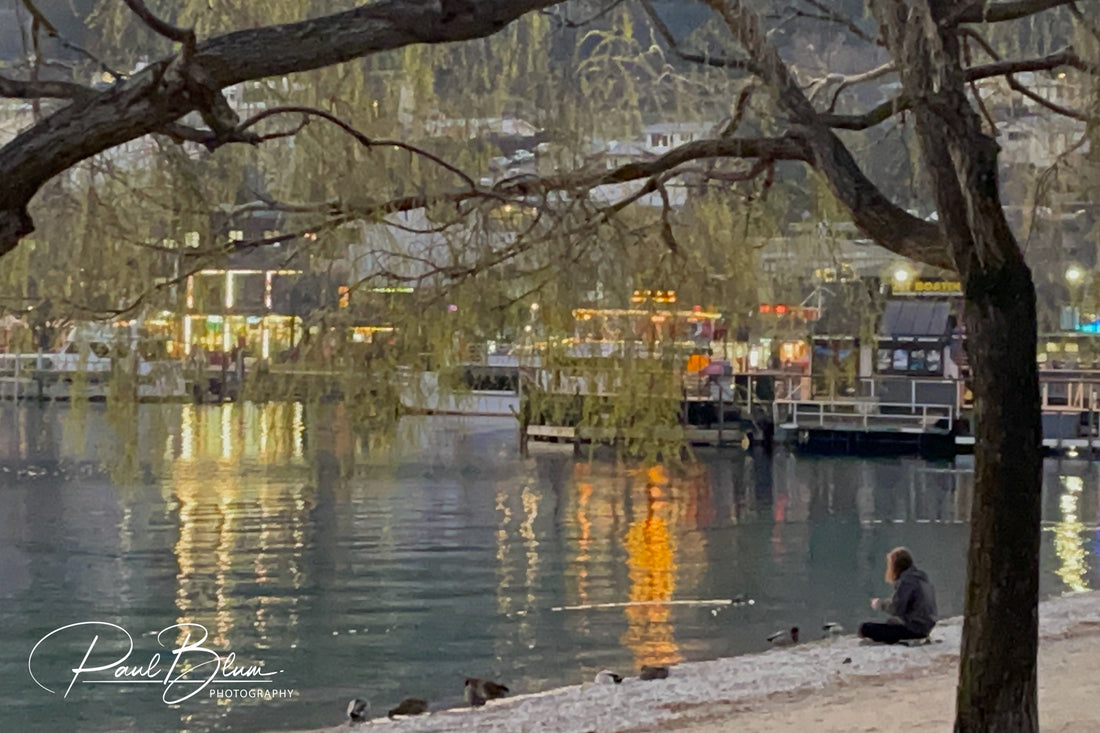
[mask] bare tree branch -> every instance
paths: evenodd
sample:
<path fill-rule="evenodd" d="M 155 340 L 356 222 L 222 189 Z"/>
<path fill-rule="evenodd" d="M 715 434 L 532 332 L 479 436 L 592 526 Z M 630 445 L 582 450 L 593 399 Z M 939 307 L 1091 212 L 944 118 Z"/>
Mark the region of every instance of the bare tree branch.
<path fill-rule="evenodd" d="M 114 77 L 120 76 L 99 58 L 84 48 L 73 43 L 60 34 L 56 27 L 34 3 L 33 0 L 22 0 L 23 5 L 31 15 L 35 31 L 39 28 L 45 29 L 48 36 L 54 39 L 63 47 L 79 54 L 94 62 L 100 69 L 109 73 Z M 32 41 L 35 51 L 35 56 L 40 57 L 37 41 L 37 36 Z"/>
<path fill-rule="evenodd" d="M 1005 79 L 1010 88 L 1028 98 L 1034 102 L 1060 115 L 1070 118 L 1085 121 L 1089 119 L 1087 115 L 1044 98 L 1025 86 L 1011 73 L 1005 73 Z M 963 29 L 963 35 L 979 44 L 985 53 L 996 62 L 1001 63 L 1000 56 L 991 45 L 978 33 L 970 29 Z M 1088 66 L 1083 60 L 1077 59 L 1081 66 L 1073 66 L 1082 70 L 1087 70 Z M 978 103 L 984 111 L 984 106 L 975 88 L 973 94 Z M 994 123 L 990 120 L 991 126 L 995 129 Z M 971 85 L 973 89 L 973 79 Z"/>
<path fill-rule="evenodd" d="M 1058 7 L 1072 5 L 1075 0 L 1007 0 L 1003 2 L 990 2 L 986 0 L 973 0 L 962 5 L 944 20 L 945 25 L 961 23 L 994 23 L 1014 20 L 1027 17 Z"/>
<path fill-rule="evenodd" d="M 596 188 L 648 178 L 649 183 L 618 206 L 601 212 L 604 218 L 651 192 L 659 191 L 669 175 L 684 163 L 702 159 L 731 158 L 757 158 L 758 162 L 747 175 L 731 174 L 707 174 L 711 177 L 729 181 L 747 180 L 766 170 L 777 160 L 806 160 L 806 151 L 795 138 L 718 139 L 694 141 L 678 147 L 651 161 L 630 163 L 612 170 L 591 174 L 576 174 L 546 177 L 522 176 L 499 182 L 491 189 L 480 188 L 469 175 L 429 151 L 400 141 L 371 139 L 351 125 L 332 114 L 315 108 L 289 106 L 266 110 L 245 121 L 226 138 L 219 139 L 213 134 L 176 124 L 165 126 L 162 131 L 172 136 L 214 147 L 227 142 L 254 142 L 246 130 L 265 119 L 287 113 L 319 117 L 339 127 L 367 148 L 395 147 L 425 158 L 454 174 L 465 184 L 464 188 L 441 193 L 404 197 L 346 211 L 367 219 L 394 213 L 418 209 L 445 202 L 457 204 L 478 199 L 514 200 L 518 202 L 529 196 L 545 196 L 551 192 L 560 191 L 582 196 Z"/>
<path fill-rule="evenodd" d="M 0 97 L 28 99 L 37 98 L 82 99 L 96 92 L 92 89 L 78 84 L 61 81 L 48 81 L 44 80 L 28 81 L 12 79 L 4 76 L 0 76 Z"/>
<path fill-rule="evenodd" d="M 1067 161 L 1071 155 L 1085 145 L 1090 139 L 1086 131 L 1071 145 L 1057 156 L 1050 166 L 1042 171 L 1036 180 L 1029 217 L 1030 223 L 1028 227 L 1027 234 L 1022 244 L 1022 251 L 1027 252 L 1036 232 L 1035 222 L 1037 217 L 1041 196 L 1052 178 L 1056 177 L 1058 171 Z"/>
<path fill-rule="evenodd" d="M 982 98 L 975 80 L 969 79 L 967 81 L 974 103 L 978 108 L 982 116 L 986 121 L 991 135 L 996 136 L 997 132 L 997 125 L 996 121 Z M 968 40 L 964 34 L 962 48 L 965 62 L 969 67 L 973 63 L 970 45 Z"/>
<path fill-rule="evenodd" d="M 1013 61 L 1000 61 L 970 68 L 965 71 L 966 81 L 972 81 L 1022 72 L 1052 70 L 1067 66 L 1091 74 L 1100 73 L 1096 66 L 1085 61 L 1071 49 L 1066 49 L 1041 58 Z M 864 113 L 851 115 L 825 114 L 820 117 L 826 124 L 835 129 L 864 130 L 877 125 L 896 114 L 910 108 L 910 101 L 903 95 L 899 95 L 880 104 Z"/>
<path fill-rule="evenodd" d="M 1027 87 L 1012 75 L 1006 77 L 1007 84 L 1015 91 L 1030 99 L 1037 104 L 1065 117 L 1074 119 L 1086 122 L 1093 118 L 1083 112 L 1069 108 L 1044 98 Z"/>
<path fill-rule="evenodd" d="M 1000 60 L 995 54 L 992 58 L 999 59 L 993 63 L 971 68 L 966 70 L 966 80 L 972 80 L 1015 73 L 1053 70 L 1062 67 L 1069 67 L 1079 71 L 1093 75 L 1100 75 L 1100 66 L 1091 63 L 1082 58 L 1071 46 L 1044 57 L 1032 59 L 1012 61 Z"/>
<path fill-rule="evenodd" d="M 771 88 L 779 107 L 788 117 L 792 134 L 803 143 L 808 153 L 808 163 L 824 176 L 833 194 L 847 209 L 857 227 L 878 244 L 903 256 L 945 269 L 953 269 L 954 262 L 938 226 L 914 216 L 892 202 L 866 177 L 847 148 L 830 128 L 827 118 L 815 110 L 775 48 L 770 45 L 755 13 L 739 0 L 705 0 L 721 17 L 733 36 L 757 66 L 760 79 Z"/>
<path fill-rule="evenodd" d="M 403 197 L 356 206 L 340 207 L 329 205 L 317 212 L 326 214 L 326 225 L 340 225 L 355 220 L 378 220 L 390 214 L 426 208 L 445 203 L 458 205 L 488 199 L 498 206 L 510 203 L 526 207 L 532 198 L 539 198 L 544 205 L 536 207 L 541 217 L 548 195 L 565 192 L 571 201 L 583 201 L 595 188 L 647 179 L 645 184 L 616 203 L 600 208 L 595 216 L 588 217 L 587 227 L 608 221 L 614 214 L 664 185 L 672 177 L 686 171 L 681 167 L 690 161 L 725 158 L 758 160 L 747 173 L 705 172 L 707 177 L 728 182 L 748 180 L 769 169 L 776 160 L 806 160 L 807 150 L 794 137 L 772 138 L 701 140 L 684 144 L 651 161 L 625 164 L 612 170 L 545 177 L 518 177 L 501 182 L 489 190 L 470 185 L 452 190 Z M 392 145 L 436 159 L 434 155 L 403 143 L 365 138 L 371 146 Z M 261 246 L 300 236 L 302 231 L 288 235 L 251 242 L 247 246 Z M 342 121 L 336 122 L 355 136 L 363 135 Z M 282 111 L 302 111 L 295 108 L 283 108 Z M 225 253 L 221 248 L 214 253 Z M 146 245 L 155 249 L 159 245 Z M 205 250 L 198 254 L 211 254 Z"/>
<path fill-rule="evenodd" d="M 569 18 L 566 12 L 558 13 L 551 11 L 541 11 L 543 14 L 552 19 L 559 25 L 564 28 L 574 29 L 586 26 L 605 16 L 613 10 L 623 4 L 627 0 L 613 0 L 589 17 L 581 20 L 573 20 Z"/>
<path fill-rule="evenodd" d="M 650 0 L 638 0 L 652 22 L 657 32 L 669 47 L 672 52 L 681 59 L 689 62 L 716 68 L 727 68 L 753 71 L 750 60 L 745 59 L 729 59 L 684 51 L 679 45 L 674 35 L 657 13 Z"/>
<path fill-rule="evenodd" d="M 298 125 L 288 130 L 264 134 L 258 134 L 240 130 L 232 130 L 221 133 L 189 127 L 180 123 L 170 123 L 159 130 L 177 143 L 190 142 L 202 145 L 211 152 L 228 143 L 246 143 L 252 145 L 257 145 L 266 141 L 295 136 L 310 123 L 308 119 L 304 114 Z"/>
<path fill-rule="evenodd" d="M 828 108 L 829 112 L 834 111 L 837 103 L 842 92 L 846 89 L 856 85 L 874 80 L 896 71 L 896 67 L 891 61 L 876 68 L 857 74 L 855 74 L 844 77 L 837 87 L 834 92 Z"/>
<path fill-rule="evenodd" d="M 1070 12 L 1077 21 L 1096 39 L 1100 41 L 1100 28 L 1079 10 L 1075 3 L 1070 3 L 1068 7 Z"/>
<path fill-rule="evenodd" d="M 881 39 L 873 38 L 846 16 L 834 10 L 819 0 L 801 0 L 818 10 L 821 14 L 815 15 L 796 10 L 796 14 L 800 17 L 812 18 L 842 25 L 857 37 L 867 42 L 877 45 L 883 45 Z"/>
<path fill-rule="evenodd" d="M 663 183 L 658 182 L 657 189 L 662 202 L 660 216 L 660 232 L 662 240 L 672 254 L 676 255 L 680 253 L 680 248 L 675 236 L 671 225 L 670 216 L 672 208 L 666 187 Z"/>
<path fill-rule="evenodd" d="M 700 159 L 721 158 L 763 158 L 771 160 L 790 160 L 807 161 L 810 153 L 804 142 L 792 135 L 778 138 L 734 138 L 698 140 L 683 144 L 652 160 L 628 163 L 612 170 L 587 176 L 554 176 L 518 183 L 513 187 L 517 192 L 530 193 L 553 190 L 575 190 L 631 181 L 656 176 L 671 170 L 684 163 Z"/>
<path fill-rule="evenodd" d="M 556 4 L 556 0 L 480 0 L 475 4 L 449 0 L 379 0 L 350 10 L 300 22 L 237 31 L 199 43 L 185 65 L 173 56 L 157 61 L 115 87 L 95 94 L 85 104 L 62 107 L 0 148 L 0 178 L 7 184 L 0 189 L 0 256 L 34 229 L 25 207 L 43 183 L 80 161 L 115 146 L 160 129 L 194 110 L 211 110 L 217 102 L 211 97 L 224 87 L 248 80 L 320 68 L 352 59 L 413 44 L 457 41 L 490 35 L 526 13 Z"/>
<path fill-rule="evenodd" d="M 321 109 L 301 106 L 283 106 L 267 109 L 253 116 L 240 125 L 237 131 L 243 132 L 270 117 L 283 114 L 299 114 L 305 117 L 317 117 L 337 126 L 367 148 L 380 147 L 394 147 L 424 158 L 452 173 L 465 183 L 469 189 L 474 190 L 478 188 L 473 179 L 464 171 L 423 148 L 397 140 L 373 140 L 351 125 L 335 115 Z"/>
<path fill-rule="evenodd" d="M 734 113 L 728 121 L 721 125 L 717 135 L 719 137 L 732 137 L 740 126 L 748 109 L 749 103 L 756 88 L 753 84 L 747 84 L 740 92 L 734 106 Z"/>
<path fill-rule="evenodd" d="M 151 30 L 170 40 L 182 44 L 188 53 L 194 50 L 196 39 L 194 30 L 176 27 L 160 19 L 144 4 L 143 0 L 122 0 Z"/>

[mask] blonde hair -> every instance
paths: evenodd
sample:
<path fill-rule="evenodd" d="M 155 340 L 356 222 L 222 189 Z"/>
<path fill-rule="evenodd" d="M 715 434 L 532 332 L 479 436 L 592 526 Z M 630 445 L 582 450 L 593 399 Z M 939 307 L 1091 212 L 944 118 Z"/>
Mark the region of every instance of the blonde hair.
<path fill-rule="evenodd" d="M 913 557 L 909 550 L 904 547 L 897 547 L 886 554 L 886 561 L 885 582 L 890 583 L 895 582 L 902 573 L 914 565 Z"/>

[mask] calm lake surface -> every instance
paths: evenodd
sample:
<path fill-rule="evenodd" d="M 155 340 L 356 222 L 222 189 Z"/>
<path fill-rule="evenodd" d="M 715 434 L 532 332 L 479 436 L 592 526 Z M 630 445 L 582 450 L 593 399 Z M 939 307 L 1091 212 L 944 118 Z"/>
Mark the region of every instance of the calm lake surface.
<path fill-rule="evenodd" d="M 261 731 L 337 725 L 351 696 L 368 697 L 377 715 L 407 696 L 422 696 L 437 706 L 459 704 L 464 676 L 489 676 L 523 693 L 588 680 L 603 667 L 629 672 L 644 664 L 699 660 L 764 650 L 768 633 L 797 624 L 813 640 L 826 620 L 852 628 L 872 616 L 866 599 L 890 592 L 881 577 L 884 552 L 907 544 L 936 584 L 942 616 L 961 613 L 972 471 L 968 462 L 932 464 L 916 460 L 812 459 L 785 453 L 700 452 L 695 463 L 668 467 L 596 460 L 545 447 L 523 460 L 518 454 L 515 423 L 509 419 L 406 418 L 387 428 L 357 429 L 341 405 L 218 406 L 0 406 L 0 729 L 15 731 Z M 1100 480 L 1096 463 L 1067 459 L 1045 465 L 1042 588 L 1046 595 L 1096 587 Z M 190 699 L 167 706 L 164 679 L 184 631 L 155 632 L 182 623 L 202 624 L 209 634 L 202 647 L 275 675 L 202 688 Z M 114 623 L 132 635 L 134 650 L 124 664 L 143 677 L 112 678 L 113 670 L 84 674 L 63 698 L 94 637 L 99 637 L 83 666 L 111 665 L 127 652 L 125 637 L 108 625 L 75 627 L 35 643 L 59 627 L 90 621 Z M 295 690 L 293 698 L 266 700 L 209 697 L 214 688 Z M 742 599 L 734 605 L 644 605 L 651 601 Z M 198 664 L 197 651 L 180 662 Z"/>

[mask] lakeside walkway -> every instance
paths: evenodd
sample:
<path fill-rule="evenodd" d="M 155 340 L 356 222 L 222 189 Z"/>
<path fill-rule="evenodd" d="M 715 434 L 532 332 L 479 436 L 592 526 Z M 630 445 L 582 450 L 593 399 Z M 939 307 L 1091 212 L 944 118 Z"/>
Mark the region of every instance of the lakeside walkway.
<path fill-rule="evenodd" d="M 347 723 L 315 731 L 319 733 L 357 731 L 483 731 L 490 733 L 544 731 L 548 733 L 643 733 L 672 730 L 699 733 L 740 730 L 756 733 L 851 731 L 950 731 L 953 719 L 955 678 L 962 619 L 943 621 L 931 634 L 936 643 L 915 647 L 866 644 L 851 636 L 752 655 L 677 665 L 666 680 L 645 682 L 630 678 L 615 687 L 588 683 L 493 702 L 480 709 L 453 709 L 399 721 L 378 720 L 350 728 Z M 1043 730 L 1070 733 L 1100 730 L 1100 708 L 1094 694 L 1094 678 L 1100 653 L 1100 593 L 1083 593 L 1051 600 L 1041 604 L 1040 701 Z"/>
<path fill-rule="evenodd" d="M 734 730 L 756 733 L 776 733 L 931 732 L 947 733 L 953 729 L 957 673 L 957 657 L 925 672 L 847 680 L 814 693 L 787 693 L 737 706 L 715 703 L 698 708 L 694 714 L 664 729 L 686 733 L 723 733 Z M 1100 629 L 1078 629 L 1065 639 L 1044 639 L 1039 654 L 1039 697 L 1041 728 L 1046 733 L 1091 733 L 1100 730 L 1100 708 L 1095 697 L 1095 677 L 1100 657 Z M 638 733 L 655 728 L 645 725 L 634 729 Z"/>

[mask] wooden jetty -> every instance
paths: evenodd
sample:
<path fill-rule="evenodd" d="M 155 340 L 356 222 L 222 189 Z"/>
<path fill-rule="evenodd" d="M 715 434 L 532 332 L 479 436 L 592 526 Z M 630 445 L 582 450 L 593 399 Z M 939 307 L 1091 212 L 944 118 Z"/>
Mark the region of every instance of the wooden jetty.
<path fill-rule="evenodd" d="M 700 375 L 692 373 L 645 377 L 631 386 L 612 371 L 578 368 L 542 367 L 523 371 L 521 382 L 520 434 L 524 450 L 529 440 L 578 445 L 595 443 L 661 446 L 747 446 L 754 442 L 772 441 L 771 400 L 775 374 Z"/>

